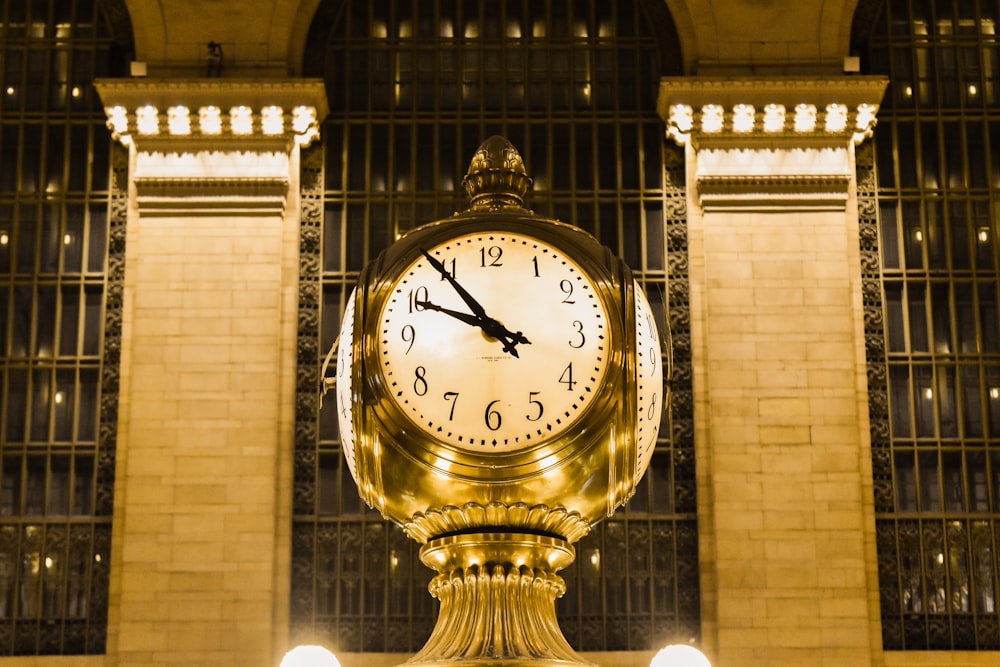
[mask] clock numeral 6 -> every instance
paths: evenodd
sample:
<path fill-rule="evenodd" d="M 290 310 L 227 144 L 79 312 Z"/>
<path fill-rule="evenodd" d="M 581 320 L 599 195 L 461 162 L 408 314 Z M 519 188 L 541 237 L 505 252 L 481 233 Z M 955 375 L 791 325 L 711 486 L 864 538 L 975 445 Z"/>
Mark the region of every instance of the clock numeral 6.
<path fill-rule="evenodd" d="M 492 401 L 487 405 L 485 413 L 485 424 L 492 432 L 500 429 L 502 422 L 502 418 L 500 413 L 494 406 L 501 401 L 499 399 Z"/>

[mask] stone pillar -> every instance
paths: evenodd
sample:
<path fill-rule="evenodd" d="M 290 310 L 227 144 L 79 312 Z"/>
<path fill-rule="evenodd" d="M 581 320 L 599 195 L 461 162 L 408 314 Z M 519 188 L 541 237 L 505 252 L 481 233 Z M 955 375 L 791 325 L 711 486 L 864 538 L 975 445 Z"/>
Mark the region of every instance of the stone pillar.
<path fill-rule="evenodd" d="M 155 667 L 174 665 L 277 665 L 287 645 L 298 250 L 298 149 L 314 139 L 327 110 L 323 82 L 167 81 L 132 79 L 97 83 L 115 137 L 130 149 L 130 188 L 126 251 L 120 410 L 113 533 L 108 648 L 109 665 Z"/>
<path fill-rule="evenodd" d="M 886 81 L 865 76 L 828 79 L 663 79 L 658 107 L 673 139 L 687 148 L 692 347 L 704 646 L 713 664 L 738 667 L 881 664 L 881 650 L 865 358 L 854 147 L 870 135 Z"/>

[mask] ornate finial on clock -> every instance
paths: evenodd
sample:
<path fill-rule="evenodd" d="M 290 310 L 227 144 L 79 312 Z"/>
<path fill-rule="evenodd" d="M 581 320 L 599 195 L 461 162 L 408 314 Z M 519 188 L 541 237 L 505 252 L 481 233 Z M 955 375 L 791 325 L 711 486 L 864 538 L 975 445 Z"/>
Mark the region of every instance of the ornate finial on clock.
<path fill-rule="evenodd" d="M 474 155 L 462 184 L 470 199 L 470 211 L 492 211 L 511 208 L 524 208 L 524 198 L 533 180 L 528 176 L 523 160 L 515 147 L 505 138 L 495 134 L 484 141 Z"/>

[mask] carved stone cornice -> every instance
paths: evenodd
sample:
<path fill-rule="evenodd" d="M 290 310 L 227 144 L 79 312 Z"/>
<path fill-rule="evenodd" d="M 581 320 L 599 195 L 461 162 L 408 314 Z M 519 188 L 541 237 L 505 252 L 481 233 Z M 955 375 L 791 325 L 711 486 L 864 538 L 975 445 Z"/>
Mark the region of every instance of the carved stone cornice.
<path fill-rule="evenodd" d="M 107 124 L 115 139 L 136 150 L 133 177 L 140 211 L 143 215 L 258 210 L 283 211 L 291 179 L 292 149 L 309 145 L 318 137 L 320 124 L 329 110 L 322 80 L 272 81 L 217 79 L 185 80 L 141 79 L 100 80 L 96 84 L 108 118 Z"/>
<path fill-rule="evenodd" d="M 679 144 L 694 148 L 694 172 L 698 197 L 703 208 L 788 208 L 813 209 L 844 208 L 852 180 L 852 145 L 862 142 L 872 134 L 887 80 L 879 77 L 847 76 L 823 79 L 722 79 L 662 78 L 657 109 L 667 125 L 667 135 Z"/>

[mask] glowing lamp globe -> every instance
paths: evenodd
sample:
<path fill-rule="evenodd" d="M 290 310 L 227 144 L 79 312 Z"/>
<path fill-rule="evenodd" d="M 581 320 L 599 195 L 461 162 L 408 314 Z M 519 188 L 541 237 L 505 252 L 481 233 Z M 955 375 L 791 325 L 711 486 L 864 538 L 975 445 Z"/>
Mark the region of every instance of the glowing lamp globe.
<path fill-rule="evenodd" d="M 650 667 L 712 667 L 706 656 L 699 650 L 689 645 L 678 644 L 676 645 L 670 645 L 662 649 L 655 655 L 650 664 Z"/>
<path fill-rule="evenodd" d="M 287 652 L 281 662 L 279 667 L 340 667 L 340 663 L 334 654 L 328 650 L 320 646 L 314 645 L 300 645 Z"/>

